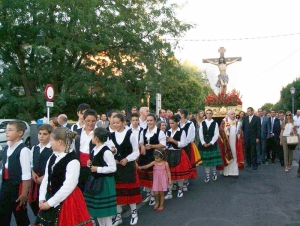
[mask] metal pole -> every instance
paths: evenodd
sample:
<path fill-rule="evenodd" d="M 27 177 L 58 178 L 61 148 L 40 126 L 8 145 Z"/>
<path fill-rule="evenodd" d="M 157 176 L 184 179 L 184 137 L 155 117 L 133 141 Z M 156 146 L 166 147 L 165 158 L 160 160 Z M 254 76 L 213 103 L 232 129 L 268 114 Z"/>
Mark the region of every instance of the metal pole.
<path fill-rule="evenodd" d="M 50 107 L 47 107 L 47 122 L 49 125 L 50 113 Z"/>
<path fill-rule="evenodd" d="M 292 94 L 292 113 L 294 116 L 294 94 Z"/>

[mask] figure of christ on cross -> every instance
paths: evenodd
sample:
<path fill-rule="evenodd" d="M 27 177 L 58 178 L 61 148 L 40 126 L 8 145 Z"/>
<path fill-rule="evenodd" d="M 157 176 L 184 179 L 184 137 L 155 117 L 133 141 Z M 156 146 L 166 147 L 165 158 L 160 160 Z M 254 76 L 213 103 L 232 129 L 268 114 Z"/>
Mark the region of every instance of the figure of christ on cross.
<path fill-rule="evenodd" d="M 226 72 L 227 66 L 237 61 L 241 61 L 242 58 L 240 57 L 226 58 L 224 56 L 225 51 L 226 53 L 226 49 L 223 47 L 219 47 L 221 48 L 217 51 L 220 53 L 220 58 L 207 59 L 203 59 L 203 63 L 210 63 L 214 65 L 218 66 L 220 74 L 218 76 L 218 80 L 216 84 L 216 87 L 220 88 L 220 93 L 223 93 L 224 97 L 225 95 L 227 90 L 227 86 L 229 79 L 229 78 Z"/>

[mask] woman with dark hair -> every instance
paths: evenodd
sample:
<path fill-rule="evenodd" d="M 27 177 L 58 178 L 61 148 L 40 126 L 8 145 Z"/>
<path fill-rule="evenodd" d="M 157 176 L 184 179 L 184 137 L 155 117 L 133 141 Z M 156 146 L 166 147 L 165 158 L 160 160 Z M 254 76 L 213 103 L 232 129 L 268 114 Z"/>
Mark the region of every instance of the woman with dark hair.
<path fill-rule="evenodd" d="M 126 120 L 124 115 L 118 112 L 113 118 L 113 124 L 115 131 L 111 134 L 110 139 L 107 143 L 109 147 L 113 147 L 112 150 L 116 152 L 114 157 L 117 165 L 117 170 L 115 174 L 116 187 L 117 203 L 117 213 L 113 220 L 113 226 L 117 225 L 122 224 L 122 218 L 121 214 L 123 205 L 130 205 L 131 211 L 131 216 L 130 225 L 136 225 L 138 221 L 138 217 L 136 203 L 142 202 L 142 198 L 140 192 L 140 185 L 138 177 L 136 170 L 135 161 L 139 155 L 138 142 L 131 130 L 126 130 L 125 128 Z"/>
<path fill-rule="evenodd" d="M 35 225 L 56 225 L 60 226 L 73 225 L 86 225 L 93 226 L 87 210 L 83 195 L 77 186 L 78 182 L 80 168 L 80 164 L 74 152 L 70 147 L 72 142 L 76 135 L 76 133 L 71 131 L 67 128 L 57 128 L 51 133 L 50 142 L 53 150 L 53 154 L 49 159 L 46 166 L 45 176 L 40 187 L 39 203 L 40 211 L 36 219 Z"/>
<path fill-rule="evenodd" d="M 88 210 L 92 218 L 97 218 L 100 226 L 112 225 L 112 221 L 111 217 L 117 213 L 116 205 L 117 207 L 115 184 L 114 173 L 116 170 L 116 164 L 114 156 L 108 147 L 104 144 L 107 140 L 110 134 L 105 128 L 95 128 L 93 136 L 92 143 L 96 145 L 92 151 L 91 158 L 87 164 L 91 171 L 94 178 L 103 178 L 100 191 L 98 194 L 84 192 L 84 196 L 87 204 Z"/>
<path fill-rule="evenodd" d="M 147 117 L 147 128 L 141 132 L 140 136 L 139 145 L 140 143 L 141 152 L 138 161 L 138 165 L 143 166 L 147 165 L 154 161 L 153 153 L 155 149 L 165 148 L 166 144 L 166 138 L 165 133 L 156 126 L 156 118 L 154 114 L 149 114 Z M 144 200 L 145 203 L 150 200 L 149 205 L 154 205 L 155 201 L 154 196 L 151 190 L 153 183 L 153 167 L 146 169 L 139 169 L 138 172 L 141 186 L 146 187 L 147 196 Z"/>
<path fill-rule="evenodd" d="M 186 153 L 182 148 L 186 147 L 187 143 L 186 138 L 186 134 L 184 130 L 178 127 L 178 124 L 181 118 L 177 115 L 171 117 L 169 122 L 171 129 L 167 131 L 167 138 L 166 136 L 167 144 L 167 160 L 170 167 L 172 183 L 177 182 L 178 186 L 178 190 L 177 197 L 183 197 L 183 184 L 185 179 L 189 179 L 190 177 L 191 164 L 189 159 Z M 172 199 L 172 190 L 173 184 L 168 186 L 168 192 L 164 199 Z"/>
<path fill-rule="evenodd" d="M 186 109 L 180 109 L 179 112 L 180 120 L 179 127 L 185 131 L 186 137 L 186 141 L 187 145 L 183 148 L 185 151 L 190 161 L 191 165 L 191 172 L 190 177 L 191 179 L 199 177 L 198 176 L 197 170 L 196 166 L 200 164 L 200 157 L 198 149 L 194 142 L 195 138 L 195 134 L 196 130 L 194 125 L 191 121 L 187 120 L 188 112 Z M 188 189 L 187 187 L 189 183 L 187 179 L 184 179 L 183 191 L 187 191 Z"/>

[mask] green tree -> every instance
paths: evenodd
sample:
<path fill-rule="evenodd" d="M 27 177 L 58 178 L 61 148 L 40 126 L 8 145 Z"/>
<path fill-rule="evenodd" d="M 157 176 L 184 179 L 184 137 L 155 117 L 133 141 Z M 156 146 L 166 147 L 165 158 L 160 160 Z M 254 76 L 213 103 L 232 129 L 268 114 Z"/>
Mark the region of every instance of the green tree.
<path fill-rule="evenodd" d="M 63 1 L 55 0 L 1 0 L 0 5 L 0 58 L 3 62 L 4 67 L 0 79 L 0 88 L 3 92 L 3 97 L 0 101 L 0 117 L 15 117 L 28 120 L 32 118 L 40 117 L 45 114 L 45 101 L 43 95 L 44 86 L 49 83 L 54 84 L 56 95 L 54 113 L 63 112 L 75 117 L 74 109 L 79 102 L 88 102 L 96 109 L 123 108 L 132 103 L 138 103 L 143 93 L 146 82 L 145 72 L 138 67 L 145 64 L 149 75 L 157 70 L 157 65 L 161 60 L 161 55 L 172 57 L 175 43 L 161 42 L 158 36 L 182 37 L 193 25 L 179 21 L 175 16 L 178 5 L 156 0 L 118 0 L 114 1 L 92 0 L 88 1 L 76 0 Z M 95 56 L 103 56 L 95 61 Z"/>

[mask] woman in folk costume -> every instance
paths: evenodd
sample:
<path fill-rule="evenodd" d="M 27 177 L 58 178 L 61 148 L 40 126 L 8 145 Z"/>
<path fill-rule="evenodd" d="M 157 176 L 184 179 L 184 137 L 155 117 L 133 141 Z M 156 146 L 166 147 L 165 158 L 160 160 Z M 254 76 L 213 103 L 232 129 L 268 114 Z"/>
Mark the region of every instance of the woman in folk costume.
<path fill-rule="evenodd" d="M 166 137 L 165 133 L 161 130 L 157 128 L 156 123 L 156 116 L 153 114 L 149 114 L 147 117 L 147 128 L 142 131 L 140 135 L 139 144 L 140 144 L 141 152 L 138 161 L 138 166 L 144 166 L 149 164 L 155 160 L 153 154 L 156 149 L 165 148 L 166 144 Z M 138 172 L 141 186 L 146 188 L 147 195 L 143 202 L 149 201 L 149 205 L 155 205 L 154 195 L 151 189 L 153 185 L 153 167 L 146 169 L 139 169 Z"/>
<path fill-rule="evenodd" d="M 239 176 L 239 169 L 243 170 L 244 160 L 243 151 L 240 145 L 238 145 L 238 136 L 241 125 L 241 123 L 236 119 L 234 110 L 228 110 L 228 116 L 224 118 L 220 126 L 220 133 L 218 141 L 222 156 L 223 161 L 223 165 L 216 168 L 219 170 L 223 170 L 223 176 Z"/>
<path fill-rule="evenodd" d="M 212 118 L 213 113 L 211 109 L 208 109 L 206 112 L 207 119 L 201 123 L 199 131 L 200 141 L 199 149 L 201 152 L 202 159 L 203 163 L 202 163 L 205 167 L 205 171 L 206 175 L 205 182 L 209 182 L 210 180 L 210 167 L 212 167 L 213 173 L 213 178 L 212 176 L 213 181 L 217 181 L 217 177 L 216 166 L 221 165 L 222 163 L 221 155 L 217 142 L 219 134 L 219 130 L 218 125 Z"/>
<path fill-rule="evenodd" d="M 114 173 L 116 170 L 116 162 L 113 154 L 109 148 L 104 144 L 107 140 L 110 134 L 105 128 L 100 127 L 95 129 L 93 135 L 92 142 L 96 145 L 92 151 L 90 159 L 87 164 L 91 171 L 93 177 L 97 179 L 99 178 L 103 179 L 101 185 L 94 189 L 97 189 L 97 195 L 95 190 L 91 192 L 83 192 L 87 204 L 88 210 L 90 214 L 94 219 L 97 218 L 100 226 L 112 226 L 112 220 L 111 216 L 114 216 L 117 212 L 116 205 L 117 207 Z"/>
<path fill-rule="evenodd" d="M 66 226 L 87 225 L 92 226 L 92 223 L 86 205 L 84 198 L 80 190 L 77 186 L 79 177 L 80 165 L 79 161 L 76 158 L 76 154 L 70 147 L 73 139 L 75 138 L 76 134 L 67 128 L 57 128 L 51 133 L 50 142 L 54 153 L 48 160 L 46 167 L 45 175 L 40 188 L 39 203 L 40 211 L 36 219 L 35 225 L 40 226 L 52 226 L 56 225 L 61 226 Z"/>
<path fill-rule="evenodd" d="M 185 131 L 186 135 L 186 140 L 187 144 L 188 145 L 183 148 L 185 151 L 190 161 L 191 165 L 191 170 L 190 177 L 188 177 L 192 179 L 198 177 L 197 169 L 196 166 L 200 164 L 201 160 L 201 158 L 197 147 L 194 142 L 196 129 L 193 122 L 187 119 L 188 115 L 188 111 L 185 109 L 179 109 L 179 114 L 180 118 L 179 127 Z M 188 189 L 187 187 L 189 183 L 187 179 L 184 179 L 183 191 L 187 191 Z"/>
<path fill-rule="evenodd" d="M 125 128 L 126 124 L 126 120 L 124 115 L 118 112 L 113 118 L 113 123 L 115 130 L 110 136 L 110 139 L 107 143 L 108 147 L 113 147 L 112 150 L 115 154 L 115 159 L 117 166 L 117 170 L 115 174 L 116 187 L 117 203 L 117 213 L 113 220 L 113 226 L 117 225 L 122 224 L 122 205 L 126 205 L 129 204 L 131 209 L 131 216 L 130 225 L 136 225 L 138 221 L 138 217 L 136 203 L 142 202 L 142 197 L 140 193 L 140 185 L 136 169 L 135 162 L 139 155 L 138 142 L 133 134 L 131 129 L 127 130 Z"/>
<path fill-rule="evenodd" d="M 177 197 L 183 197 L 183 186 L 184 180 L 190 178 L 191 164 L 189 159 L 186 153 L 182 148 L 186 146 L 187 144 L 185 131 L 177 126 L 180 119 L 179 114 L 171 117 L 169 122 L 171 129 L 167 131 L 167 160 L 169 164 L 171 173 L 172 184 L 168 185 L 168 192 L 164 199 L 172 199 L 172 191 L 173 183 L 176 181 L 178 185 L 178 190 Z"/>

